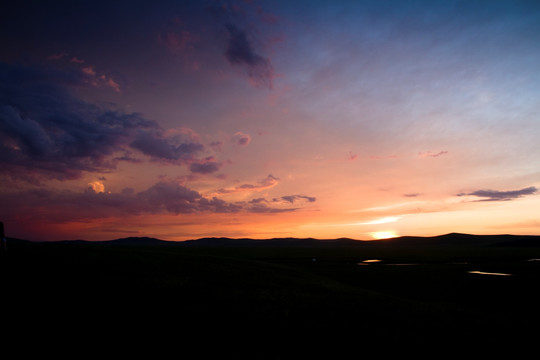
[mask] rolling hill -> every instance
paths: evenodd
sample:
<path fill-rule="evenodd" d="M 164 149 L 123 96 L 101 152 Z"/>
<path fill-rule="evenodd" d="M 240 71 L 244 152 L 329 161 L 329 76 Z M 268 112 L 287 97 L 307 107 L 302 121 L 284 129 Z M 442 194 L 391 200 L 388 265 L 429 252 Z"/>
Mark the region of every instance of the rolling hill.
<path fill-rule="evenodd" d="M 148 246 L 152 245 L 167 246 L 202 247 L 308 247 L 379 246 L 450 246 L 454 245 L 465 246 L 502 246 L 506 247 L 517 246 L 521 247 L 540 246 L 540 236 L 530 235 L 511 235 L 507 234 L 493 235 L 478 235 L 459 233 L 450 233 L 431 237 L 406 236 L 381 240 L 357 240 L 348 238 L 328 239 L 304 238 L 294 238 L 290 237 L 284 238 L 257 239 L 247 238 L 209 237 L 183 241 L 173 241 L 163 240 L 151 237 L 129 237 L 102 241 L 68 240 L 58 241 L 64 243 L 89 243 L 115 245 Z"/>

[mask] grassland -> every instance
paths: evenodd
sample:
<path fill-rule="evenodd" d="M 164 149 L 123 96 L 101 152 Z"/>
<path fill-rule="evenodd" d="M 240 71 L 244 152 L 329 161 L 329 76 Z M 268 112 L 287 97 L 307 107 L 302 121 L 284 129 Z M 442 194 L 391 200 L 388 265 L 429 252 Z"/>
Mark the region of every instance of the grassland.
<path fill-rule="evenodd" d="M 485 243 L 426 244 L 376 243 L 365 245 L 306 246 L 197 246 L 121 245 L 82 243 L 23 243 L 13 244 L 2 257 L 4 317 L 3 327 L 16 340 L 39 341 L 42 350 L 59 351 L 69 344 L 76 345 L 77 354 L 90 353 L 110 345 L 125 357 L 128 352 L 150 351 L 154 356 L 165 349 L 189 356 L 183 358 L 309 358 L 346 358 L 373 350 L 381 354 L 438 351 L 481 351 L 524 350 L 535 343 L 538 336 L 540 262 L 529 260 L 540 258 L 540 246 L 491 246 Z M 504 273 L 512 276 L 478 275 L 469 271 Z M 363 263 L 376 258 L 381 262 Z M 36 349 L 22 346 L 21 351 Z"/>

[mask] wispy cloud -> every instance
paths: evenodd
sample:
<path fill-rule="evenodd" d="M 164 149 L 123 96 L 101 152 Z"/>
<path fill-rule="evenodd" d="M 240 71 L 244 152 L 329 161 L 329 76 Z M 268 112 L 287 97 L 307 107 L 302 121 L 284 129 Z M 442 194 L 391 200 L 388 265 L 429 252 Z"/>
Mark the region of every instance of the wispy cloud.
<path fill-rule="evenodd" d="M 426 157 L 439 157 L 448 154 L 448 151 L 441 151 L 437 152 L 425 151 L 426 152 L 422 152 L 418 153 L 418 156 L 421 157 L 425 158 Z"/>
<path fill-rule="evenodd" d="M 95 87 L 109 87 L 116 92 L 121 92 L 120 86 L 117 81 L 108 76 L 104 74 L 100 74 L 96 71 L 95 66 L 86 66 L 81 69 L 81 71 L 84 76 L 87 83 Z M 84 63 L 84 60 L 80 60 L 76 58 L 72 58 L 71 62 L 75 62 L 80 64 Z"/>
<path fill-rule="evenodd" d="M 278 17 L 265 11 L 259 6 L 255 7 L 251 1 L 239 2 L 233 4 L 227 1 L 216 1 L 206 7 L 206 9 L 220 29 L 219 30 L 220 34 L 225 29 L 226 35 L 226 41 L 223 54 L 229 64 L 243 68 L 247 73 L 250 83 L 257 87 L 273 88 L 273 81 L 275 77 L 275 73 L 271 62 L 268 56 L 263 55 L 260 44 L 269 43 L 261 38 L 261 31 L 257 28 L 257 24 L 273 25 L 278 22 Z"/>
<path fill-rule="evenodd" d="M 224 188 L 217 190 L 217 194 L 227 194 L 245 192 L 253 192 L 265 190 L 273 187 L 277 185 L 280 179 L 270 174 L 267 177 L 259 181 L 255 184 L 251 184 L 247 183 L 230 188 Z"/>
<path fill-rule="evenodd" d="M 316 198 L 314 197 L 302 195 L 289 195 L 287 196 L 282 196 L 281 199 L 290 203 L 293 203 L 299 200 L 306 200 L 309 202 L 315 202 L 316 200 Z"/>
<path fill-rule="evenodd" d="M 461 193 L 456 196 L 469 196 L 478 197 L 481 199 L 473 201 L 504 201 L 513 200 L 521 197 L 527 195 L 531 195 L 536 193 L 538 189 L 533 186 L 532 186 L 518 190 L 505 191 L 489 190 L 478 190 L 468 193 Z"/>
<path fill-rule="evenodd" d="M 95 87 L 107 88 L 108 87 L 112 89 L 116 92 L 121 92 L 120 84 L 110 76 L 97 71 L 95 66 L 86 64 L 86 61 L 76 56 L 70 56 L 67 52 L 54 54 L 47 57 L 48 60 L 66 64 L 70 64 L 73 73 L 72 76 L 76 76 L 80 78 L 79 80 L 81 83 Z"/>
<path fill-rule="evenodd" d="M 250 211 L 255 212 L 288 212 L 297 210 L 299 208 L 291 208 L 287 206 L 290 204 L 294 204 L 300 202 L 315 202 L 317 198 L 303 195 L 286 195 L 276 198 L 269 199 L 263 198 L 257 198 L 253 199 L 248 202 Z"/>
<path fill-rule="evenodd" d="M 267 87 L 271 89 L 273 86 L 274 71 L 269 59 L 262 56 L 255 51 L 251 42 L 248 37 L 248 33 L 231 23 L 227 23 L 225 26 L 228 32 L 229 38 L 224 54 L 229 63 L 245 67 L 248 75 L 255 85 Z"/>

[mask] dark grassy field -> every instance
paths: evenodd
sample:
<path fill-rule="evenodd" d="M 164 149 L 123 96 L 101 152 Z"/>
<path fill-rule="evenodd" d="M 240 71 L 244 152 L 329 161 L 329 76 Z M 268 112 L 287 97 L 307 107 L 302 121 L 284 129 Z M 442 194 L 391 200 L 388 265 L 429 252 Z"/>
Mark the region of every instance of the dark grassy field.
<path fill-rule="evenodd" d="M 8 252 L 2 254 L 4 329 L 13 342 L 24 340 L 20 352 L 37 350 L 31 345 L 33 341 L 45 351 L 64 351 L 67 344 L 77 345 L 75 354 L 90 353 L 110 345 L 122 354 L 173 349 L 180 354 L 197 351 L 187 358 L 213 358 L 217 356 L 231 358 L 356 358 L 370 350 L 381 354 L 423 352 L 479 351 L 484 354 L 510 349 L 517 352 L 535 344 L 538 338 L 540 261 L 528 261 L 540 257 L 540 246 L 492 246 L 484 244 L 434 244 L 374 243 L 366 245 L 304 246 L 203 246 L 123 245 L 80 243 L 23 243 L 10 244 Z M 468 271 L 506 273 L 512 276 L 478 275 Z M 359 264 L 369 259 L 380 259 L 379 263 Z"/>

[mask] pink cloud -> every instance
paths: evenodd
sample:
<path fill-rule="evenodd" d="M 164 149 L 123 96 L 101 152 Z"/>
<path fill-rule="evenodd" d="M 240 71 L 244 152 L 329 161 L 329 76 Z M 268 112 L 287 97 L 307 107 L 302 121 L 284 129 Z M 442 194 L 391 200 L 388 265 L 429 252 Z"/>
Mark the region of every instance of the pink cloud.
<path fill-rule="evenodd" d="M 217 190 L 217 194 L 224 194 L 237 193 L 251 191 L 255 192 L 256 191 L 260 191 L 265 190 L 271 188 L 275 186 L 279 183 L 279 178 L 273 176 L 270 173 L 267 177 L 257 182 L 257 184 L 251 184 L 247 183 L 237 186 L 233 188 L 221 189 Z"/>
<path fill-rule="evenodd" d="M 120 85 L 114 80 L 110 77 L 103 74 L 99 75 L 95 69 L 95 67 L 90 65 L 82 68 L 81 71 L 86 77 L 88 83 L 95 87 L 108 87 L 112 88 L 116 92 L 120 92 Z"/>
<path fill-rule="evenodd" d="M 164 34 L 159 34 L 158 38 L 159 42 L 167 46 L 171 51 L 176 52 L 183 52 L 194 44 L 198 42 L 199 40 L 198 36 L 194 35 L 190 32 L 185 30 L 180 31 L 182 32 L 168 32 Z"/>
<path fill-rule="evenodd" d="M 85 74 L 93 77 L 96 76 L 96 72 L 94 67 L 92 66 L 88 66 L 81 69 L 81 71 Z"/>
<path fill-rule="evenodd" d="M 120 92 L 120 87 L 118 83 L 111 78 L 108 78 L 107 83 L 107 85 L 113 89 L 114 91 L 119 92 Z"/>
<path fill-rule="evenodd" d="M 70 60 L 70 62 L 75 63 L 81 64 L 85 62 L 85 60 L 81 59 L 78 58 L 74 56 L 74 58 L 73 56 Z"/>
<path fill-rule="evenodd" d="M 233 137 L 233 141 L 237 143 L 240 146 L 248 146 L 251 141 L 251 136 L 248 134 L 241 132 L 236 132 Z"/>
<path fill-rule="evenodd" d="M 211 148 L 215 150 L 216 151 L 222 151 L 223 145 L 224 145 L 222 141 L 212 141 L 210 144 Z"/>
<path fill-rule="evenodd" d="M 96 87 L 108 87 L 112 89 L 116 92 L 120 92 L 120 87 L 119 83 L 109 76 L 102 74 L 98 74 L 98 73 L 94 65 L 90 65 L 82 66 L 87 62 L 83 59 L 79 58 L 76 56 L 72 56 L 68 59 L 69 54 L 65 52 L 51 55 L 46 59 L 57 61 L 65 59 L 71 64 L 75 64 L 77 71 L 81 72 L 83 77 L 82 82 L 90 85 Z M 79 67 L 79 65 L 83 67 Z"/>

